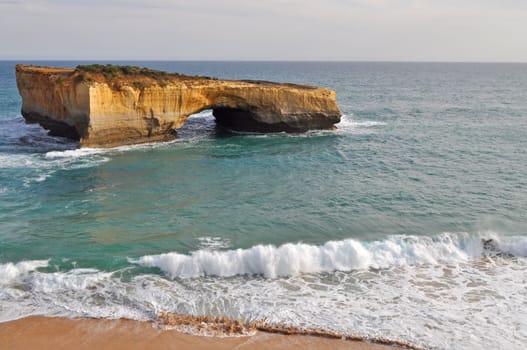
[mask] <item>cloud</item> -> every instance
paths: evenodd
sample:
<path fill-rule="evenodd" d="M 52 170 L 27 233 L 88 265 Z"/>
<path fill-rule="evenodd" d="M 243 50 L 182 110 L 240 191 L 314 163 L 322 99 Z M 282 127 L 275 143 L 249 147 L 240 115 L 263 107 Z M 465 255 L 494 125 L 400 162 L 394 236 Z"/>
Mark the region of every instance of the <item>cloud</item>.
<path fill-rule="evenodd" d="M 236 0 L 127 0 L 0 0 L 0 40 L 3 44 L 2 54 L 6 57 L 84 58 L 221 59 L 313 59 L 404 60 L 498 60 L 527 61 L 527 45 L 518 33 L 527 33 L 527 2 L 508 0 L 279 0 L 256 1 Z"/>
<path fill-rule="evenodd" d="M 5 5 L 17 5 L 21 4 L 21 1 L 17 0 L 0 0 L 0 6 Z"/>

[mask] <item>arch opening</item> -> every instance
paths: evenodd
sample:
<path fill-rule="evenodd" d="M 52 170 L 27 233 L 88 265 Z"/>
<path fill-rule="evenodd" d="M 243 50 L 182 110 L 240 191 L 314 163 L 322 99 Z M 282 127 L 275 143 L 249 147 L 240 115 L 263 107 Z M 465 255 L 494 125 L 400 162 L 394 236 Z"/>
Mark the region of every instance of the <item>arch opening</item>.
<path fill-rule="evenodd" d="M 260 121 L 256 113 L 248 109 L 233 108 L 227 107 L 215 107 L 213 110 L 213 115 L 217 124 L 228 129 L 236 131 L 251 132 L 296 132 L 301 131 L 293 128 L 284 122 L 280 122 L 272 124 L 264 123 Z"/>
<path fill-rule="evenodd" d="M 221 135 L 222 131 L 218 126 L 212 113 L 212 109 L 204 109 L 187 117 L 185 123 L 180 127 L 174 130 L 176 133 L 178 139 L 190 139 L 198 137 L 206 137 L 213 136 L 215 137 Z"/>
<path fill-rule="evenodd" d="M 233 132 L 263 133 L 274 132 L 298 132 L 298 129 L 294 129 L 282 122 L 274 124 L 267 124 L 259 121 L 257 114 L 249 109 L 235 108 L 220 106 L 221 107 L 212 106 L 202 110 L 187 117 L 186 121 L 180 128 L 176 129 L 177 134 L 177 138 L 182 139 L 206 136 L 224 137 L 232 135 Z"/>

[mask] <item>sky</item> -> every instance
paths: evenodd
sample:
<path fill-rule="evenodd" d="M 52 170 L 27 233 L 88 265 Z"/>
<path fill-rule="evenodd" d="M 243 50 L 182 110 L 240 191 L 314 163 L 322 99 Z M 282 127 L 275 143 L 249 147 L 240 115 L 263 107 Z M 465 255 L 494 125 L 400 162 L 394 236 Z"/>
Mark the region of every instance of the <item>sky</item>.
<path fill-rule="evenodd" d="M 173 60 L 322 60 L 367 61 L 446 61 L 489 62 L 527 62 L 527 1 L 523 0 L 68 0 L 0 0 L 0 59 L 86 59 Z"/>

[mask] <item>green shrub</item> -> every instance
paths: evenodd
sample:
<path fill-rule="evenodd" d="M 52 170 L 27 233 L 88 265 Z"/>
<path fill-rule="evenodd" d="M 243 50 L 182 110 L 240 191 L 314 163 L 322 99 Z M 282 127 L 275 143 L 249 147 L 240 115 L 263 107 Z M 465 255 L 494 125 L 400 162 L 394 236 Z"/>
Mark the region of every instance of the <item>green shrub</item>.
<path fill-rule="evenodd" d="M 122 76 L 130 76 L 139 75 L 155 79 L 162 85 L 166 84 L 166 79 L 170 77 L 184 77 L 186 76 L 178 73 L 169 73 L 162 71 L 144 67 L 132 66 L 127 65 L 123 66 L 108 64 L 104 65 L 98 64 L 93 64 L 89 65 L 78 65 L 75 70 L 80 74 L 92 73 L 95 74 L 102 74 L 109 80 Z M 215 80 L 218 78 L 202 76 L 197 76 L 196 78 Z M 137 87 L 135 83 L 132 84 Z"/>
<path fill-rule="evenodd" d="M 121 75 L 125 76 L 130 75 L 141 75 L 148 76 L 154 78 L 158 78 L 163 77 L 168 75 L 168 73 L 162 71 L 151 69 L 145 67 L 131 66 L 121 66 L 109 64 L 104 65 L 96 64 L 92 64 L 90 65 L 79 65 L 75 68 L 79 71 L 82 71 L 92 73 L 99 73 L 110 79 L 115 78 Z M 180 76 L 176 72 L 170 75 Z"/>

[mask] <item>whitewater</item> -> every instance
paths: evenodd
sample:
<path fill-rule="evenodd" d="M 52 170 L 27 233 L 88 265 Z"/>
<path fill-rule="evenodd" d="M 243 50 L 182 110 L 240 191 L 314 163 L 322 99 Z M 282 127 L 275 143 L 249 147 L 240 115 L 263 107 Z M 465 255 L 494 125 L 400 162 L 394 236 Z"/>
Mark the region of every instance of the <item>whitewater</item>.
<path fill-rule="evenodd" d="M 320 328 L 359 336 L 404 339 L 417 345 L 438 348 L 489 346 L 520 348 L 527 338 L 527 316 L 525 312 L 525 287 L 527 272 L 527 238 L 502 238 L 495 234 L 477 235 L 445 233 L 437 237 L 391 237 L 385 241 L 359 242 L 354 240 L 330 241 L 321 246 L 289 243 L 278 247 L 260 245 L 247 249 L 223 250 L 207 247 L 188 254 L 169 253 L 130 259 L 131 264 L 159 269 L 161 274 L 131 266 L 115 271 L 79 268 L 61 272 L 50 260 L 0 264 L 1 296 L 4 321 L 35 314 L 71 317 L 123 318 L 155 322 L 160 312 L 173 312 L 200 315 L 219 315 L 248 320 L 259 320 L 307 328 Z M 492 335 L 496 326 L 507 332 L 498 340 Z M 441 333 L 449 333 L 449 339 L 441 338 Z"/>

